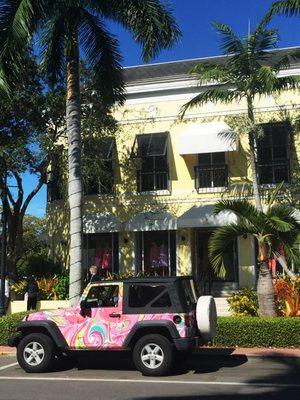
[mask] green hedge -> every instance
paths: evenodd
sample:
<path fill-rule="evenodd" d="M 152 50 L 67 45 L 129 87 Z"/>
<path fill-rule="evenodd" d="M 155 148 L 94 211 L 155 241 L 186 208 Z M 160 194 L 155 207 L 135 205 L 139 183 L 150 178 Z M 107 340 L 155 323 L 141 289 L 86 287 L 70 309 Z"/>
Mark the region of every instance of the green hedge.
<path fill-rule="evenodd" d="M 249 317 L 218 317 L 218 323 L 217 334 L 211 344 L 213 347 L 300 347 L 300 318 L 287 318 L 281 317 L 271 318 Z M 0 318 L 0 345 L 6 345 L 8 337 L 16 331 L 17 324 L 22 320 L 27 313 L 23 312 Z"/>
<path fill-rule="evenodd" d="M 211 344 L 213 347 L 300 347 L 300 317 L 290 318 L 279 317 L 271 318 L 249 317 L 218 317 L 218 323 L 217 334 Z"/>
<path fill-rule="evenodd" d="M 7 345 L 7 341 L 11 334 L 12 334 L 16 331 L 18 323 L 24 318 L 24 316 L 28 314 L 28 312 L 19 312 L 21 313 L 17 313 L 10 315 L 4 316 L 0 318 L 0 345 Z"/>

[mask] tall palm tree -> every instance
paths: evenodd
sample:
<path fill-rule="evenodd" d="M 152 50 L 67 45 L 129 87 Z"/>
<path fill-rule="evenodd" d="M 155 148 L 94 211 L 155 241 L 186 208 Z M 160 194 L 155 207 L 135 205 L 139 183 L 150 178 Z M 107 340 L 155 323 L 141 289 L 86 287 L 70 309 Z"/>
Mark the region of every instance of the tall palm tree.
<path fill-rule="evenodd" d="M 246 100 L 247 108 L 248 138 L 251 170 L 252 174 L 255 203 L 258 210 L 262 210 L 262 206 L 259 191 L 255 158 L 255 137 L 261 133 L 261 129 L 255 124 L 254 103 L 255 98 L 280 92 L 285 89 L 296 87 L 298 80 L 292 77 L 279 77 L 278 73 L 282 67 L 288 65 L 288 58 L 284 57 L 274 63 L 270 50 L 274 49 L 278 41 L 277 31 L 273 29 L 268 30 L 263 23 L 258 25 L 254 31 L 244 38 L 239 37 L 230 27 L 222 23 L 214 23 L 215 30 L 222 36 L 222 48 L 224 55 L 228 56 L 223 65 L 216 62 L 198 64 L 190 71 L 198 78 L 199 86 L 211 83 L 216 85 L 200 87 L 200 93 L 193 98 L 182 107 L 180 114 L 182 119 L 188 109 L 200 106 L 208 102 L 229 104 L 234 101 Z"/>
<path fill-rule="evenodd" d="M 115 100 L 124 101 L 122 72 L 120 63 L 121 59 L 118 49 L 118 40 L 105 28 L 105 22 L 111 20 L 121 25 L 131 32 L 135 41 L 142 45 L 142 56 L 145 62 L 157 54 L 159 50 L 172 46 L 180 36 L 180 32 L 169 8 L 159 0 L 1 0 L 0 5 L 0 40 L 2 48 L 0 52 L 0 78 L 5 75 L 7 69 L 15 67 L 15 71 L 20 71 L 21 67 L 18 57 L 24 47 L 30 44 L 33 38 L 39 37 L 41 44 L 42 67 L 51 84 L 55 83 L 62 75 L 66 74 L 67 89 L 66 112 L 68 139 L 68 192 L 70 212 L 70 287 L 69 296 L 72 303 L 77 302 L 81 289 L 82 263 L 82 208 L 83 198 L 81 168 L 80 87 L 80 76 L 79 59 L 82 51 L 87 64 L 95 74 L 96 89 L 101 90 L 104 101 L 113 103 Z"/>
<path fill-rule="evenodd" d="M 300 231 L 300 225 L 295 218 L 294 214 L 295 210 L 287 205 L 273 204 L 276 197 L 275 194 L 270 201 L 265 212 L 256 209 L 254 205 L 246 200 L 226 200 L 218 202 L 215 207 L 215 212 L 218 213 L 224 210 L 234 212 L 238 217 L 238 222 L 217 228 L 213 233 L 209 245 L 209 254 L 213 270 L 221 276 L 225 274 L 224 263 L 223 257 L 228 246 L 240 236 L 251 235 L 255 237 L 258 248 L 258 253 L 257 260 L 259 269 L 257 289 L 259 304 L 259 308 L 261 316 L 276 316 L 275 310 L 274 291 L 271 274 L 266 261 L 282 246 L 287 257 L 292 260 L 299 260 L 299 255 L 294 246 Z"/>

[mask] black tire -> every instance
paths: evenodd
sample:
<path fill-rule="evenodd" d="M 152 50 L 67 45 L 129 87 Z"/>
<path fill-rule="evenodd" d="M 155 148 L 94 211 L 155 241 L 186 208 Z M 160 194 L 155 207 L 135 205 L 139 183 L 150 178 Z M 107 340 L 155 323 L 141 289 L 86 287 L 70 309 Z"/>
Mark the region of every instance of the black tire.
<path fill-rule="evenodd" d="M 19 364 L 26 372 L 31 373 L 37 373 L 44 372 L 50 369 L 54 360 L 55 354 L 55 347 L 53 342 L 51 338 L 44 334 L 40 333 L 32 333 L 24 336 L 18 345 L 17 350 L 17 359 Z M 33 356 L 32 363 L 28 361 L 30 361 L 30 352 L 28 352 L 33 350 L 35 353 Z"/>
<path fill-rule="evenodd" d="M 165 337 L 161 335 L 157 334 L 150 334 L 144 336 L 138 340 L 134 347 L 133 352 L 133 357 L 134 363 L 136 367 L 143 375 L 150 376 L 161 376 L 166 374 L 170 369 L 172 365 L 173 359 L 173 347 L 169 340 Z M 148 357 L 148 352 L 145 348 L 146 346 L 150 346 L 149 348 L 155 351 L 158 349 L 160 349 L 156 356 L 153 354 L 149 355 L 149 360 L 142 360 L 142 357 Z M 157 361 L 157 366 L 151 367 L 150 364 L 153 361 L 154 365 Z M 156 358 L 151 360 L 151 356 Z M 158 356 L 160 357 L 160 360 L 157 360 Z M 149 362 L 149 366 L 144 364 L 148 364 L 147 361 Z"/>

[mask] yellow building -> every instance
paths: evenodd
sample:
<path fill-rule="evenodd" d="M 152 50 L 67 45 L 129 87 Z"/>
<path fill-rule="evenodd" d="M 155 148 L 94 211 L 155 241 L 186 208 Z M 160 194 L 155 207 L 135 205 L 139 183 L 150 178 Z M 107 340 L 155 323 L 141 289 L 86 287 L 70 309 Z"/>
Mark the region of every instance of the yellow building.
<path fill-rule="evenodd" d="M 101 270 L 107 268 L 115 272 L 129 270 L 137 272 L 141 271 L 163 275 L 193 274 L 204 292 L 211 292 L 215 295 L 225 295 L 235 288 L 255 285 L 255 245 L 252 237 L 242 237 L 228 250 L 226 263 L 227 273 L 224 281 L 213 275 L 209 264 L 207 247 L 210 235 L 214 228 L 235 220 L 235 216 L 227 213 L 215 216 L 213 212 L 215 203 L 222 198 L 235 195 L 234 184 L 242 180 L 251 182 L 251 173 L 248 158 L 247 136 L 242 126 L 247 106 L 242 102 L 227 105 L 208 103 L 201 107 L 188 112 L 181 123 L 178 117 L 181 106 L 202 89 L 188 72 L 196 63 L 212 61 L 224 63 L 225 57 L 215 57 L 138 66 L 126 68 L 124 72 L 127 86 L 127 99 L 124 106 L 115 110 L 115 117 L 120 124 L 117 133 L 102 140 L 98 156 L 107 172 L 103 178 L 97 176 L 87 184 L 84 205 L 84 267 L 97 263 Z M 265 134 L 264 138 L 257 141 L 257 161 L 260 185 L 267 190 L 283 180 L 290 186 L 299 167 L 298 159 L 300 155 L 299 133 L 291 133 L 289 120 L 296 117 L 300 104 L 299 93 L 289 91 L 277 97 L 269 96 L 257 99 L 255 103 L 255 118 L 262 124 Z M 48 232 L 52 255 L 68 266 L 68 211 L 66 199 L 59 199 L 53 180 L 49 183 L 50 193 L 48 207 Z M 299 65 L 293 64 L 281 73 L 287 75 L 299 75 Z M 274 58 L 290 53 L 291 49 L 281 49 L 274 52 Z"/>

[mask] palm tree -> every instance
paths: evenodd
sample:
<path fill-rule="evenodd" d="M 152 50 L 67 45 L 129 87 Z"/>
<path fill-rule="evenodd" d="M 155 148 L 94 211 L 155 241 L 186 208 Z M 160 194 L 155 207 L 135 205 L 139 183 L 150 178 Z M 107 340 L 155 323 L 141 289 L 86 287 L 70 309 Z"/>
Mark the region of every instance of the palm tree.
<path fill-rule="evenodd" d="M 268 205 L 266 212 L 258 210 L 253 204 L 246 200 L 226 200 L 218 202 L 215 207 L 215 212 L 228 211 L 234 212 L 238 217 L 238 222 L 217 228 L 212 234 L 209 245 L 209 254 L 212 267 L 220 276 L 224 276 L 225 272 L 223 257 L 228 246 L 240 236 L 253 235 L 256 240 L 258 248 L 257 262 L 259 267 L 257 289 L 259 304 L 259 308 L 261 316 L 276 316 L 275 310 L 274 291 L 271 274 L 266 261 L 281 247 L 283 247 L 286 257 L 292 260 L 299 260 L 298 251 L 293 248 L 300 230 L 300 225 L 295 218 L 294 214 L 295 210 L 287 205 L 277 204 L 273 204 L 277 194 L 276 189 Z"/>
<path fill-rule="evenodd" d="M 19 71 L 21 67 L 18 57 L 22 50 L 32 42 L 33 37 L 39 37 L 41 42 L 42 67 L 51 84 L 55 84 L 62 75 L 66 74 L 67 89 L 66 112 L 68 139 L 68 193 L 70 212 L 70 284 L 69 299 L 74 304 L 77 300 L 81 290 L 82 262 L 82 208 L 83 198 L 81 168 L 80 85 L 80 70 L 79 66 L 80 52 L 83 52 L 87 64 L 95 76 L 96 89 L 100 90 L 104 101 L 111 104 L 117 100 L 121 103 L 124 99 L 122 74 L 117 39 L 109 33 L 105 26 L 105 22 L 111 20 L 121 25 L 132 33 L 134 40 L 141 44 L 143 61 L 147 61 L 162 49 L 171 47 L 181 35 L 169 8 L 163 5 L 161 0 L 8 0 L 2 0 L 0 4 L 0 40 L 2 48 L 0 52 L 0 77 L 10 68 Z"/>
<path fill-rule="evenodd" d="M 195 66 L 191 72 L 199 79 L 199 86 L 211 83 L 216 84 L 202 87 L 201 92 L 183 106 L 180 113 L 182 119 L 187 110 L 204 104 L 208 102 L 220 102 L 226 104 L 236 101 L 246 100 L 247 108 L 248 141 L 253 184 L 253 192 L 257 209 L 262 211 L 262 206 L 259 191 L 255 158 L 255 137 L 261 133 L 261 129 L 255 124 L 254 105 L 255 98 L 280 92 L 285 89 L 297 87 L 298 79 L 291 77 L 279 77 L 278 73 L 281 68 L 288 65 L 288 58 L 284 57 L 274 63 L 272 59 L 272 50 L 278 42 L 278 35 L 276 29 L 267 30 L 264 24 L 260 24 L 245 38 L 240 38 L 227 24 L 214 23 L 215 30 L 222 36 L 222 48 L 224 55 L 228 56 L 225 61 L 224 65 L 217 63 L 201 63 Z"/>

